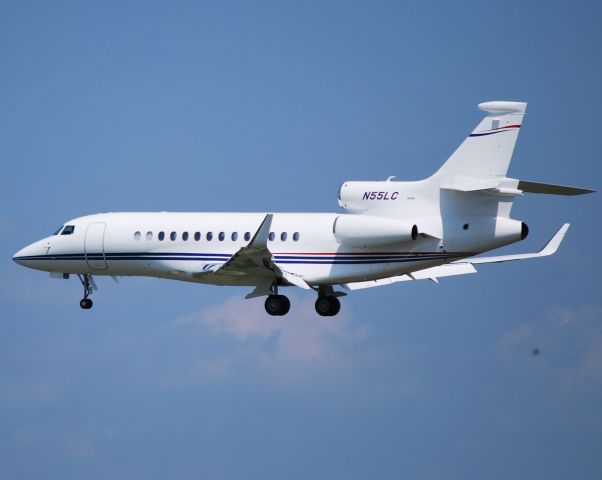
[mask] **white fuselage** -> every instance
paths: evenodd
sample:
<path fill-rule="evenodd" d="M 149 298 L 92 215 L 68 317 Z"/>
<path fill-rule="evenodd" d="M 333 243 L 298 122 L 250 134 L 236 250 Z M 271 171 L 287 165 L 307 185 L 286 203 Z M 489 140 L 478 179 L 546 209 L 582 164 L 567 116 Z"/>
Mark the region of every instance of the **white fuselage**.
<path fill-rule="evenodd" d="M 525 223 L 510 217 L 514 199 L 526 192 L 572 195 L 588 193 L 592 190 L 525 181 L 506 176 L 527 106 L 524 102 L 493 101 L 478 105 L 487 114 L 439 169 L 430 177 L 416 181 L 350 181 L 342 183 L 338 197 L 342 213 L 186 213 L 150 212 L 108 213 L 80 217 L 68 222 L 53 235 L 23 248 L 12 259 L 19 264 L 65 278 L 77 273 L 84 289 L 84 297 L 79 304 L 84 310 L 92 307 L 89 297 L 95 287 L 92 275 L 156 277 L 208 284 L 252 286 L 256 288 L 244 298 L 266 296 L 265 309 L 269 315 L 284 315 L 290 310 L 290 300 L 278 292 L 278 286 L 294 286 L 317 291 L 316 312 L 323 316 L 335 316 L 341 307 L 337 297 L 345 294 L 332 288 L 340 284 L 352 290 L 423 278 L 432 279 L 475 272 L 473 265 L 459 260 L 523 240 L 530 231 Z M 539 253 L 475 259 L 473 263 L 492 263 L 549 255 L 555 251 L 568 228 L 566 223 Z"/>
<path fill-rule="evenodd" d="M 16 262 L 28 267 L 58 273 L 122 276 L 147 276 L 221 285 L 255 285 L 256 281 L 247 275 L 218 276 L 212 273 L 212 268 L 224 263 L 242 247 L 246 246 L 265 217 L 266 213 L 202 213 L 132 212 L 128 213 L 107 213 L 81 217 L 67 222 L 62 232 L 29 245 L 15 255 Z M 330 285 L 376 279 L 414 271 L 445 263 L 455 259 L 470 256 L 476 252 L 445 252 L 441 240 L 424 237 L 383 247 L 346 247 L 337 242 L 333 232 L 334 223 L 340 213 L 278 213 L 273 215 L 268 246 L 278 266 L 302 278 L 310 285 Z M 72 226 L 72 233 L 65 234 L 67 226 Z"/>

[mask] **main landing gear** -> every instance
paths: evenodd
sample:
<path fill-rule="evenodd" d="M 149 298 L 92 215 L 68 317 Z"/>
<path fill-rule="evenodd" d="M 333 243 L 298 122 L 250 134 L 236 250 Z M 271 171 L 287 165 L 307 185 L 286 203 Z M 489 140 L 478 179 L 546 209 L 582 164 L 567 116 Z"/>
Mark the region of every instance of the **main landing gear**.
<path fill-rule="evenodd" d="M 335 292 L 331 286 L 321 286 L 316 289 L 318 292 L 318 298 L 315 303 L 315 309 L 318 314 L 322 316 L 334 316 L 339 313 L 341 305 L 337 297 L 345 293 Z M 271 288 L 272 293 L 265 299 L 265 309 L 268 314 L 274 316 L 282 316 L 287 314 L 290 309 L 290 301 L 286 296 L 278 294 L 278 288 L 275 283 Z"/>
<path fill-rule="evenodd" d="M 278 294 L 278 286 L 274 283 L 271 289 L 273 293 L 266 298 L 264 306 L 267 313 L 273 316 L 281 316 L 285 315 L 289 312 L 290 308 L 290 302 L 288 297 Z"/>
<path fill-rule="evenodd" d="M 335 316 L 340 310 L 340 302 L 337 297 L 331 296 L 319 296 L 315 303 L 315 309 L 318 314 L 322 316 Z"/>
<path fill-rule="evenodd" d="M 318 314 L 322 316 L 335 316 L 340 310 L 341 305 L 332 287 L 333 286 L 320 286 L 318 290 L 318 298 L 315 303 L 315 309 Z"/>
<path fill-rule="evenodd" d="M 80 301 L 80 307 L 86 310 L 92 308 L 93 302 L 89 297 L 95 287 L 93 279 L 91 275 L 87 274 L 79 275 L 78 273 L 78 277 L 84 289 L 84 297 Z"/>
<path fill-rule="evenodd" d="M 275 316 L 281 316 L 285 315 L 289 312 L 290 308 L 290 303 L 289 298 L 283 295 L 272 294 L 267 297 L 265 303 L 265 309 L 268 314 Z"/>

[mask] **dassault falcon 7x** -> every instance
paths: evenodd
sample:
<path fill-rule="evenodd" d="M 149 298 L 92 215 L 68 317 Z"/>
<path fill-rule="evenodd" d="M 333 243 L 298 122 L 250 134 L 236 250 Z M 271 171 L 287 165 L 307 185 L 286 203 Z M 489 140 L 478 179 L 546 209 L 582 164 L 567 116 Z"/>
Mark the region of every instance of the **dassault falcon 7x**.
<path fill-rule="evenodd" d="M 336 315 L 340 308 L 339 298 L 347 291 L 406 281 L 473 273 L 477 264 L 501 262 L 546 256 L 556 251 L 570 225 L 564 224 L 543 249 L 536 253 L 483 257 L 475 255 L 525 239 L 529 230 L 524 222 L 509 218 L 514 199 L 524 193 L 579 195 L 593 190 L 514 179 L 506 176 L 527 104 L 522 102 L 494 101 L 478 105 L 487 114 L 445 163 L 431 177 L 418 181 L 394 181 L 392 177 L 384 181 L 349 181 L 342 184 L 338 196 L 341 213 L 193 213 L 149 212 L 103 213 L 69 220 L 53 234 L 26 247 L 15 254 L 13 260 L 26 267 L 50 272 L 51 277 L 66 278 L 76 274 L 84 287 L 80 308 L 89 309 L 92 305 L 90 295 L 96 288 L 93 276 L 146 276 L 217 285 L 245 286 L 254 288 L 245 298 L 266 296 L 265 309 L 269 315 L 285 315 L 291 308 L 288 298 L 280 293 L 282 287 L 292 285 L 317 292 L 316 311 L 323 316 Z"/>

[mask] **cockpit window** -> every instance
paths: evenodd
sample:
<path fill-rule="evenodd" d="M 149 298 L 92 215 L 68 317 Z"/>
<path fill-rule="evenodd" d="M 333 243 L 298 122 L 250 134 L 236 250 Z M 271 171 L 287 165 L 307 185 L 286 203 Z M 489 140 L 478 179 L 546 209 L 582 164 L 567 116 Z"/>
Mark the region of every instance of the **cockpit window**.
<path fill-rule="evenodd" d="M 74 233 L 75 226 L 71 225 L 66 225 L 68 226 L 65 226 L 61 233 L 61 235 L 70 235 Z"/>
<path fill-rule="evenodd" d="M 62 230 L 64 225 L 62 225 L 52 234 L 54 235 L 58 235 L 61 230 Z"/>

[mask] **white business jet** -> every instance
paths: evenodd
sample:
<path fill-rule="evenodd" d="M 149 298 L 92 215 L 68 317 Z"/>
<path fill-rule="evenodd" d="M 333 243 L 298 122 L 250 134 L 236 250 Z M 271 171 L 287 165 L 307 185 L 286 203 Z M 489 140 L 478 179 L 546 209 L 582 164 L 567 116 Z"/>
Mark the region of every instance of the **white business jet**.
<path fill-rule="evenodd" d="M 564 224 L 543 249 L 536 253 L 485 257 L 475 255 L 525 239 L 528 233 L 527 224 L 509 217 L 514 199 L 525 192 L 564 195 L 580 195 L 594 190 L 513 179 L 506 176 L 527 104 L 520 102 L 496 101 L 479 104 L 486 116 L 436 173 L 424 180 L 407 182 L 393 181 L 394 176 L 384 181 L 352 181 L 341 184 L 338 199 L 344 213 L 182 213 L 160 212 L 104 213 L 77 218 L 67 222 L 52 235 L 27 246 L 15 254 L 12 260 L 26 267 L 50 272 L 51 276 L 61 278 L 77 275 L 83 286 L 84 294 L 79 306 L 84 309 L 92 308 L 90 295 L 96 288 L 93 276 L 146 276 L 209 284 L 254 287 L 246 298 L 266 296 L 265 309 L 271 315 L 285 315 L 290 309 L 289 299 L 280 293 L 281 287 L 294 286 L 317 291 L 316 312 L 323 316 L 337 315 L 341 306 L 338 298 L 353 290 L 412 280 L 439 278 L 476 272 L 474 265 L 526 259 L 551 255 L 556 251 L 570 225 Z"/>

